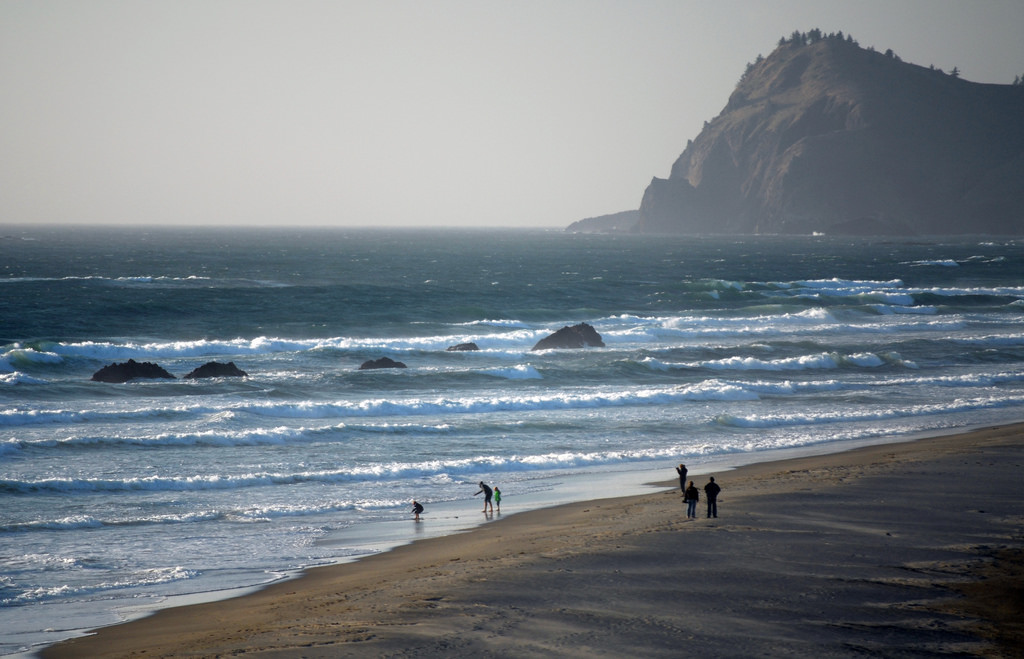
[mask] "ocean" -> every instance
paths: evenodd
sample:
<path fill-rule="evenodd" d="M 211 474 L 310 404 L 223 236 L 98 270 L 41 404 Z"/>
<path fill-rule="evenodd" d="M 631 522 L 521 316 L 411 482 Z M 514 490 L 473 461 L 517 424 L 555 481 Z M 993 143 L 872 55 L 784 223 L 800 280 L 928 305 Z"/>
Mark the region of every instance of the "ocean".
<path fill-rule="evenodd" d="M 599 488 L 625 475 L 639 483 L 673 479 L 680 461 L 694 472 L 735 459 L 757 461 L 784 449 L 838 450 L 859 443 L 1024 419 L 1024 240 L 971 237 L 907 241 L 829 237 L 683 237 L 573 234 L 541 230 L 151 229 L 0 226 L 0 654 L 12 654 L 185 598 L 262 585 L 307 566 L 336 562 L 373 551 L 376 534 L 401 543 L 447 523 L 491 523 L 475 493 L 481 480 L 501 487 L 503 514 L 565 498 L 573 483 Z M 131 359 L 159 364 L 178 378 L 102 384 L 90 378 L 102 366 Z M 583 322 L 596 328 L 606 347 L 533 352 L 535 342 L 564 326 Z M 232 362 L 249 374 L 242 378 L 181 379 L 209 361 Z M 361 363 L 384 356 L 402 362 L 405 369 L 359 370 Z M 422 523 L 411 521 L 413 498 L 427 507 Z M 478 351 L 447 351 L 447 347 L 474 341 Z"/>

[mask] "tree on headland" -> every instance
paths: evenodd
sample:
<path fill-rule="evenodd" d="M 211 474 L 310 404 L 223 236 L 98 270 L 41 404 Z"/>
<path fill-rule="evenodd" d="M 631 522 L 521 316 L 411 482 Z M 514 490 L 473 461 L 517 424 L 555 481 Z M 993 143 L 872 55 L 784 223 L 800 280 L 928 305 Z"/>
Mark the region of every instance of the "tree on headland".
<path fill-rule="evenodd" d="M 751 73 L 757 65 L 764 61 L 763 55 L 759 54 L 758 55 L 754 62 L 747 64 L 745 70 L 740 79 L 741 83 L 748 78 Z"/>
<path fill-rule="evenodd" d="M 844 35 L 842 31 L 839 31 L 825 35 L 819 28 L 814 28 L 805 33 L 795 29 L 788 38 L 784 36 L 780 38 L 777 45 L 781 47 L 787 45 L 796 45 L 800 46 L 811 45 L 823 40 L 827 40 L 843 42 L 853 45 L 859 45 L 857 41 L 850 35 Z"/>

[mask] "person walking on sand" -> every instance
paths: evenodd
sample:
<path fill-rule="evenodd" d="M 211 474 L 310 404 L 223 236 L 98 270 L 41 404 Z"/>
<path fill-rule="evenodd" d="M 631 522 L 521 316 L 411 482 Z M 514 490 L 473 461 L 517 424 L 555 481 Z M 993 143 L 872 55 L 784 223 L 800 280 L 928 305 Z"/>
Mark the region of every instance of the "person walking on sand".
<path fill-rule="evenodd" d="M 684 500 L 685 502 L 686 484 L 687 469 L 684 464 L 680 463 L 676 470 L 679 476 L 680 485 L 680 489 L 684 496 Z"/>
<path fill-rule="evenodd" d="M 492 501 L 493 493 L 492 489 L 482 481 L 479 484 L 480 490 L 473 495 L 475 496 L 483 492 L 485 496 L 484 503 L 483 512 L 486 513 L 489 506 L 493 514 L 493 505 Z"/>
<path fill-rule="evenodd" d="M 413 499 L 413 506 L 412 511 L 415 515 L 414 520 L 419 521 L 420 519 L 420 514 L 424 511 L 424 507 L 420 503 Z"/>
<path fill-rule="evenodd" d="M 710 477 L 709 481 L 704 487 L 705 494 L 707 499 L 707 517 L 709 518 L 713 517 L 717 518 L 717 497 L 721 490 L 721 488 L 715 481 L 714 477 Z"/>
<path fill-rule="evenodd" d="M 687 519 L 696 519 L 696 507 L 699 500 L 699 490 L 695 486 L 693 481 L 690 481 L 689 485 L 684 492 L 684 502 L 687 506 Z"/>
<path fill-rule="evenodd" d="M 493 489 L 493 501 L 497 508 L 497 512 L 500 513 L 501 494 L 500 490 L 496 485 Z"/>

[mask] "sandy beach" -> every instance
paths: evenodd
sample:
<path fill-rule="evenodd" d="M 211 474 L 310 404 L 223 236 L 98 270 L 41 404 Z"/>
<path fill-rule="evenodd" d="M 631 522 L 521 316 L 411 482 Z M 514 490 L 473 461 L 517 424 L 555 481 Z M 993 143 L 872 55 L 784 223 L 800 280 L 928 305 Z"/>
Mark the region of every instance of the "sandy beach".
<path fill-rule="evenodd" d="M 508 505 L 502 520 L 450 536 L 422 540 L 351 563 L 318 568 L 245 597 L 171 609 L 45 649 L 41 657 L 503 657 L 825 657 L 1024 656 L 1024 425 L 1010 425 L 947 436 L 878 445 L 834 454 L 752 465 L 714 474 L 722 487 L 718 518 L 705 518 L 703 493 L 696 520 L 687 520 L 671 464 L 666 467 L 664 489 L 653 494 L 571 504 L 518 514 Z M 693 478 L 702 487 L 708 475 Z"/>

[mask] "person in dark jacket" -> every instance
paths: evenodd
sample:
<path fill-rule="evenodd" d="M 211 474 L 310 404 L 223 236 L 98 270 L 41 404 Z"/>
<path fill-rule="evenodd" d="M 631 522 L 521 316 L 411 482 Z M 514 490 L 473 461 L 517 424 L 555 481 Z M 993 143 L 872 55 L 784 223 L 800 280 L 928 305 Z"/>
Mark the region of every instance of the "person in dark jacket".
<path fill-rule="evenodd" d="M 681 493 L 683 493 L 685 501 L 686 482 L 687 470 L 684 464 L 680 463 L 676 470 L 679 476 L 680 487 Z"/>
<path fill-rule="evenodd" d="M 417 522 L 420 518 L 420 514 L 424 511 L 424 507 L 420 503 L 413 499 L 413 506 L 412 511 L 415 516 L 414 518 Z"/>
<path fill-rule="evenodd" d="M 717 498 L 722 488 L 716 483 L 714 477 L 710 477 L 709 481 L 704 487 L 704 489 L 707 501 L 707 517 L 709 518 L 713 517 L 717 518 Z"/>
<path fill-rule="evenodd" d="M 482 481 L 479 484 L 480 490 L 473 495 L 475 496 L 483 492 L 485 497 L 484 502 L 483 512 L 488 513 L 488 506 L 493 514 L 493 502 L 492 504 L 493 491 L 494 490 Z"/>
<path fill-rule="evenodd" d="M 699 500 L 699 490 L 695 486 L 693 481 L 690 481 L 689 485 L 684 492 L 684 502 L 687 506 L 687 519 L 692 519 L 696 518 L 696 507 Z"/>

